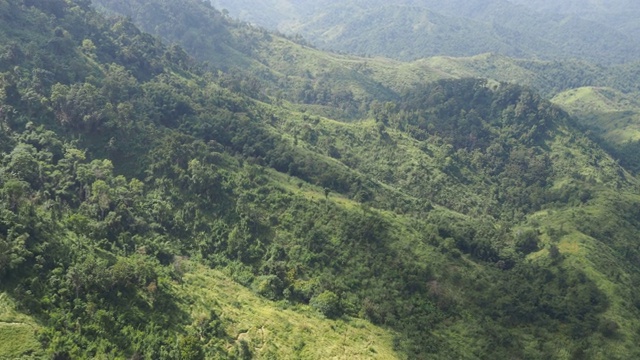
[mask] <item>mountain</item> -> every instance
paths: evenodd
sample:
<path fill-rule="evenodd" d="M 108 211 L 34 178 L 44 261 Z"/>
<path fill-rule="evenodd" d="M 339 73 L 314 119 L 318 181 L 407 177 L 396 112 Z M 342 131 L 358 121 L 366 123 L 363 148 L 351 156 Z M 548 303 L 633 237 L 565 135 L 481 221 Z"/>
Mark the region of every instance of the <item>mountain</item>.
<path fill-rule="evenodd" d="M 539 11 L 568 15 L 575 15 L 610 26 L 610 27 L 637 37 L 639 33 L 640 28 L 635 20 L 640 13 L 640 5 L 636 2 L 627 0 L 597 1 L 581 1 L 577 0 L 563 1 L 535 0 L 530 1 L 514 0 L 512 1 Z"/>
<path fill-rule="evenodd" d="M 263 0 L 250 0 L 238 1 L 216 0 L 211 3 L 218 8 L 227 9 L 231 16 L 290 34 L 300 34 L 319 46 L 336 51 L 361 54 L 380 55 L 398 59 L 407 60 L 439 55 L 448 56 L 471 56 L 489 52 L 514 57 L 553 60 L 581 59 L 602 64 L 624 63 L 638 59 L 638 40 L 630 26 L 616 27 L 617 16 L 612 16 L 603 20 L 577 14 L 548 11 L 549 7 L 524 4 L 506 0 L 478 1 L 443 1 L 420 0 L 374 1 L 330 1 L 302 2 Z M 634 25 L 630 14 L 628 23 Z"/>
<path fill-rule="evenodd" d="M 189 8 L 176 3 L 156 3 L 147 10 L 141 1 L 123 3 L 98 1 L 102 8 L 130 17 L 146 30 L 159 36 L 168 42 L 179 44 L 198 59 L 207 63 L 211 69 L 225 71 L 225 82 L 264 101 L 288 100 L 298 107 L 339 120 L 348 121 L 368 116 L 371 111 L 370 105 L 372 98 L 381 101 L 398 101 L 403 93 L 422 82 L 448 78 L 481 77 L 532 87 L 549 99 L 560 93 L 585 87 L 606 87 L 622 93 L 629 98 L 637 98 L 640 88 L 635 80 L 639 73 L 638 62 L 611 66 L 596 65 L 580 60 L 552 61 L 517 59 L 495 54 L 483 54 L 465 58 L 433 57 L 406 63 L 380 58 L 360 58 L 353 56 L 323 53 L 303 43 L 274 34 L 265 35 L 263 30 L 236 23 L 205 4 L 194 4 Z M 635 149 L 631 143 L 624 145 L 609 141 L 605 130 L 609 125 L 593 126 L 593 114 L 582 115 L 563 102 L 555 102 L 576 116 L 579 122 L 592 129 L 592 133 L 627 169 L 636 171 Z M 286 15 L 288 10 L 279 7 L 272 9 Z M 606 124 L 608 117 L 597 118 Z M 197 36 L 193 34 L 209 34 L 209 36 Z M 189 16 L 179 16 L 184 12 Z"/>
<path fill-rule="evenodd" d="M 638 71 L 638 63 L 613 66 L 596 65 L 583 61 L 551 61 L 516 59 L 494 54 L 483 54 L 467 58 L 435 57 L 407 63 L 381 58 L 363 58 L 322 52 L 297 39 L 291 39 L 243 24 L 236 23 L 217 10 L 207 7 L 205 2 L 186 7 L 177 2 L 155 2 L 153 6 L 147 1 L 136 0 L 129 2 L 99 0 L 95 2 L 102 10 L 130 17 L 145 30 L 158 36 L 167 42 L 178 44 L 199 60 L 207 63 L 211 69 L 224 71 L 227 83 L 235 83 L 237 88 L 256 96 L 263 94 L 262 100 L 269 101 L 269 96 L 288 100 L 299 105 L 322 107 L 331 117 L 352 118 L 364 115 L 369 110 L 361 106 L 373 99 L 394 101 L 405 91 L 417 85 L 422 81 L 448 78 L 479 77 L 531 86 L 549 98 L 562 91 L 585 86 L 611 87 L 627 93 L 640 91 L 634 79 Z"/>
<path fill-rule="evenodd" d="M 468 359 L 487 358 L 637 358 L 640 273 L 636 240 L 640 234 L 638 180 L 584 133 L 568 114 L 529 88 L 497 81 L 453 76 L 429 66 L 328 54 L 268 32 L 232 21 L 198 0 L 125 2 L 147 16 L 141 26 L 164 23 L 162 39 L 137 29 L 138 16 L 105 18 L 83 1 L 49 0 L 3 0 L 0 4 L 0 148 L 0 335 L 0 356 L 18 358 L 332 358 Z M 195 41 L 220 47 L 199 49 L 198 60 L 213 52 L 210 64 L 200 63 L 179 46 L 162 40 L 190 38 L 201 27 L 218 31 Z M 298 98 L 288 86 L 315 85 Z M 354 96 L 332 96 L 346 83 Z M 281 93 L 271 92 L 293 72 Z M 100 1 L 115 11 L 123 2 Z M 333 118 L 331 104 L 346 105 Z M 174 5 L 183 10 L 166 17 Z"/>

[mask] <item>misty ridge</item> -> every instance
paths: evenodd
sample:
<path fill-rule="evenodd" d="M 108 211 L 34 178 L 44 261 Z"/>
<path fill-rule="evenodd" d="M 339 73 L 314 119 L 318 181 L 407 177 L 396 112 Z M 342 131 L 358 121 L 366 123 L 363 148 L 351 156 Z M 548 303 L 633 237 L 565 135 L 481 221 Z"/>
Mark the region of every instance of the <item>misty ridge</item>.
<path fill-rule="evenodd" d="M 640 7 L 636 2 L 627 0 L 607 1 L 570 0 L 562 1 L 482 0 L 460 1 L 407 0 L 385 1 L 337 1 L 211 0 L 212 4 L 220 9 L 227 9 L 231 17 L 288 34 L 299 34 L 323 49 L 363 55 L 382 56 L 408 60 L 431 56 L 471 56 L 483 53 L 494 53 L 513 57 L 551 60 L 582 59 L 601 64 L 623 63 L 636 60 L 640 52 L 640 26 L 637 19 L 640 14 Z"/>

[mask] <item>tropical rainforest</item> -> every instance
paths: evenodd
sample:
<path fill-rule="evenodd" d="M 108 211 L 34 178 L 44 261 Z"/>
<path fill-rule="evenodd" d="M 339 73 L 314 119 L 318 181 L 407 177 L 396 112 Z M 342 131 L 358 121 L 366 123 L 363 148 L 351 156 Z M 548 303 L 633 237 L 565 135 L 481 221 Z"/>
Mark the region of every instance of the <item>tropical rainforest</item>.
<path fill-rule="evenodd" d="M 229 12 L 198 0 L 0 0 L 0 359 L 631 359 L 640 357 L 640 144 L 639 61 L 631 49 L 600 50 L 606 31 L 586 54 L 566 48 L 570 58 L 511 57 L 509 51 L 455 58 L 443 55 L 408 62 L 321 51 L 315 38 L 284 34 L 234 19 Z M 538 1 L 539 12 L 549 11 L 545 1 Z M 447 30 L 464 37 L 465 27 Z M 584 51 L 580 38 L 571 44 Z"/>

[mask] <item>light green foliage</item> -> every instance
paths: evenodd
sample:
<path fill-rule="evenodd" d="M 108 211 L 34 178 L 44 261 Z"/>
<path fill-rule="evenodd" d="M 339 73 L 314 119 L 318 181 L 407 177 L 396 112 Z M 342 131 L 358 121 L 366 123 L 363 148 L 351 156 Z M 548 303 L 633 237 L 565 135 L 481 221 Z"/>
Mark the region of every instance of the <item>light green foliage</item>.
<path fill-rule="evenodd" d="M 35 335 L 39 327 L 33 319 L 16 311 L 15 305 L 8 295 L 4 292 L 0 294 L 0 340 L 0 358 L 14 359 L 18 359 L 43 356 L 40 346 Z"/>
<path fill-rule="evenodd" d="M 183 306 L 189 306 L 194 322 L 193 326 L 200 337 L 207 358 L 225 357 L 228 349 L 237 354 L 241 351 L 249 352 L 257 359 L 286 358 L 315 359 L 345 356 L 351 359 L 402 359 L 406 357 L 393 349 L 393 332 L 375 326 L 364 320 L 355 318 L 330 320 L 325 318 L 307 305 L 290 306 L 282 303 L 275 304 L 257 295 L 218 271 L 195 266 L 191 271 L 185 274 L 184 285 L 175 285 L 187 300 Z M 211 314 L 213 305 L 216 313 Z"/>
<path fill-rule="evenodd" d="M 617 158 L 624 167 L 637 174 L 640 169 L 640 159 L 637 151 L 640 147 L 640 104 L 637 98 L 637 92 L 631 93 L 623 93 L 613 88 L 591 87 L 585 87 L 566 91 L 555 96 L 552 101 L 562 107 L 576 117 L 580 124 L 590 130 L 603 146 Z"/>

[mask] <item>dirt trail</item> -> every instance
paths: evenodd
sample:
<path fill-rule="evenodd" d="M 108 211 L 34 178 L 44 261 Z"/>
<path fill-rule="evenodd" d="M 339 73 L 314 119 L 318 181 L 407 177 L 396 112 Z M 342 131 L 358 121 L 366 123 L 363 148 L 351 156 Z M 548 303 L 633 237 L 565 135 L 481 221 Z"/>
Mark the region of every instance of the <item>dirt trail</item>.
<path fill-rule="evenodd" d="M 0 321 L 0 326 L 24 326 L 33 327 L 33 325 L 25 323 L 13 322 L 8 322 Z"/>

